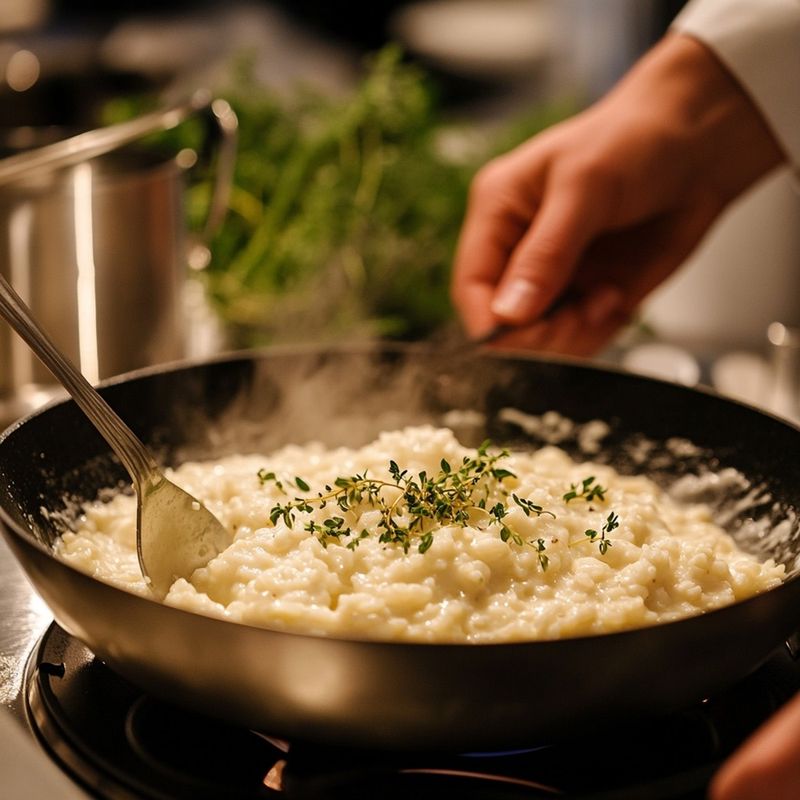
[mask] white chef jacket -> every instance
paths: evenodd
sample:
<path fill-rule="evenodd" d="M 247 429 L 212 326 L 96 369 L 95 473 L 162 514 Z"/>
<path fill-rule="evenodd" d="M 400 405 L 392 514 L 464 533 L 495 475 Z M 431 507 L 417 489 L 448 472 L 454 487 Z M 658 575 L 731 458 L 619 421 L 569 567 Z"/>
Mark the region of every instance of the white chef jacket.
<path fill-rule="evenodd" d="M 800 171 L 800 0 L 691 0 L 673 22 L 671 29 L 693 36 L 707 45 L 736 77 L 760 110 L 796 171 Z"/>

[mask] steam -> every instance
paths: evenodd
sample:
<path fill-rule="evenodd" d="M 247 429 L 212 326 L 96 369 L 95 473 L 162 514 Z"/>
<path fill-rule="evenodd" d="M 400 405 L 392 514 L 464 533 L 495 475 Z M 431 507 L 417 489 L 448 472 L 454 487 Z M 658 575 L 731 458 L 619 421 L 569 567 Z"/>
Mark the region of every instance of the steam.
<path fill-rule="evenodd" d="M 432 351 L 428 346 L 388 348 L 384 343 L 343 351 L 321 351 L 317 348 L 270 349 L 270 358 L 254 359 L 254 371 L 250 380 L 219 415 L 208 415 L 203 408 L 186 409 L 187 444 L 171 455 L 174 462 L 239 453 L 266 453 L 290 443 L 301 445 L 317 441 L 329 448 L 341 445 L 359 447 L 374 439 L 382 431 L 423 424 L 448 425 L 467 446 L 479 443 L 486 436 L 485 413 L 490 390 L 501 389 L 513 377 L 494 370 L 490 381 L 466 351 Z M 464 409 L 459 420 L 457 409 Z"/>
<path fill-rule="evenodd" d="M 289 443 L 302 445 L 317 441 L 328 447 L 345 444 L 354 447 L 366 444 L 381 431 L 413 424 L 437 421 L 431 405 L 429 381 L 423 379 L 423 368 L 411 354 L 399 354 L 387 364 L 384 347 L 379 352 L 377 347 L 364 349 L 345 359 L 310 349 L 273 350 L 271 358 L 254 361 L 254 372 L 249 382 L 218 417 L 209 418 L 202 409 L 192 409 L 192 428 L 198 435 L 177 453 L 178 461 L 210 455 L 219 456 L 236 453 L 267 453 Z"/>

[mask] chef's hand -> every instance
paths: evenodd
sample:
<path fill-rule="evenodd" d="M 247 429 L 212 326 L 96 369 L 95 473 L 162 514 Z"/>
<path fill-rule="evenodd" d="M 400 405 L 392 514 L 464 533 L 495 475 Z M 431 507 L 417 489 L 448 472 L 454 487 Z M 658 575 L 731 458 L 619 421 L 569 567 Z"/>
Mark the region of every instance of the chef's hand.
<path fill-rule="evenodd" d="M 642 298 L 682 263 L 721 211 L 733 199 L 785 157 L 759 112 L 732 76 L 703 44 L 686 35 L 668 35 L 637 63 L 607 96 L 579 115 L 544 132 L 485 166 L 474 179 L 455 261 L 451 295 L 469 335 L 478 337 L 503 322 L 516 328 L 498 341 L 500 345 L 583 355 L 595 353 L 626 322 Z M 542 316 L 559 297 L 558 311 Z"/>
<path fill-rule="evenodd" d="M 798 695 L 762 726 L 723 766 L 713 780 L 709 797 L 713 800 L 796 800 L 800 794 L 800 695 Z"/>

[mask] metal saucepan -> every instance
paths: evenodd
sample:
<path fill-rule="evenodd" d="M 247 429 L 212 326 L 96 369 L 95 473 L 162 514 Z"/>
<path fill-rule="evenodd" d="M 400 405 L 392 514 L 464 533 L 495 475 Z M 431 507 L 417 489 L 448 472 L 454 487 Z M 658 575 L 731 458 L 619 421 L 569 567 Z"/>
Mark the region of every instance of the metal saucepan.
<path fill-rule="evenodd" d="M 221 221 L 227 208 L 236 152 L 236 116 L 227 103 L 200 90 L 185 100 L 127 121 L 86 131 L 56 142 L 0 158 L 0 273 L 12 284 L 59 347 L 91 381 L 183 357 L 189 352 L 189 334 L 196 315 L 186 290 L 188 266 L 202 267 L 208 255 L 206 243 Z M 9 422 L 62 392 L 50 373 L 7 327 L 0 325 L 0 421 Z M 184 189 L 195 159 L 200 167 L 214 163 L 214 181 L 204 229 L 197 241 L 190 242 L 185 228 Z M 167 130 L 192 117 L 203 123 L 206 156 L 187 151 L 166 153 L 134 146 L 150 135 Z"/>
<path fill-rule="evenodd" d="M 718 506 L 720 517 L 747 548 L 785 563 L 791 577 L 780 587 L 742 603 L 683 621 L 608 635 L 539 642 L 490 645 L 384 643 L 299 635 L 240 625 L 177 610 L 107 585 L 58 561 L 49 551 L 66 502 L 95 497 L 99 488 L 125 481 L 125 473 L 71 400 L 46 408 L 12 427 L 0 439 L 0 521 L 9 544 L 59 622 L 116 671 L 156 696 L 284 738 L 386 748 L 494 748 L 548 741 L 611 723 L 646 719 L 687 706 L 738 681 L 762 663 L 800 623 L 800 532 L 795 516 L 800 504 L 800 429 L 715 395 L 641 377 L 569 362 L 492 355 L 436 354 L 428 348 L 370 347 L 341 350 L 297 349 L 235 355 L 203 363 L 148 370 L 107 383 L 101 392 L 129 424 L 167 462 L 272 448 L 288 441 L 363 444 L 380 430 L 408 423 L 451 423 L 467 445 L 487 437 L 509 446 L 530 446 L 540 440 L 525 429 L 548 428 L 543 413 L 556 410 L 575 425 L 554 425 L 563 446 L 579 457 L 587 423 L 601 419 L 611 427 L 593 458 L 610 462 L 622 471 L 643 470 L 665 485 L 694 470 L 738 470 L 750 483 L 731 481 L 730 496 Z M 768 518 L 774 532 L 761 537 L 748 534 L 747 520 Z"/>

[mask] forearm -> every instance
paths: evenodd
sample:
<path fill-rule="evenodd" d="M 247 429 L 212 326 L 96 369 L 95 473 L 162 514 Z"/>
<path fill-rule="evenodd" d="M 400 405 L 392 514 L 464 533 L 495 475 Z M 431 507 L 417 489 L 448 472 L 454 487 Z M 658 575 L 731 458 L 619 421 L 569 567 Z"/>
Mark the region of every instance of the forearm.
<path fill-rule="evenodd" d="M 672 30 L 695 37 L 712 50 L 743 88 L 760 112 L 796 170 L 800 171 L 800 92 L 797 87 L 800 76 L 800 0 L 692 0 L 678 16 L 672 26 Z"/>
<path fill-rule="evenodd" d="M 737 79 L 708 47 L 691 36 L 670 33 L 638 62 L 606 99 L 599 104 L 597 111 L 609 111 L 622 120 L 627 115 L 640 129 L 653 146 L 652 157 L 663 162 L 659 165 L 650 165 L 664 181 L 664 191 L 675 190 L 669 183 L 692 184 L 701 181 L 725 203 L 736 197 L 772 168 L 786 159 L 786 155 L 766 121 Z M 657 200 L 662 203 L 665 195 L 661 193 Z M 616 108 L 604 109 L 605 103 Z"/>

